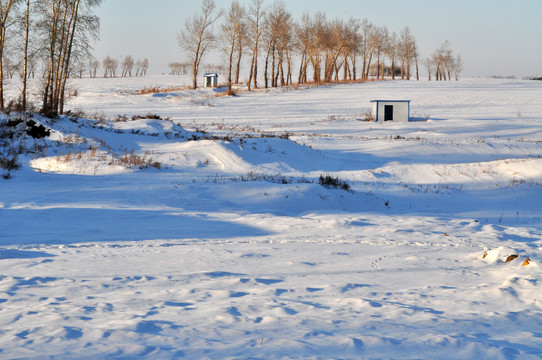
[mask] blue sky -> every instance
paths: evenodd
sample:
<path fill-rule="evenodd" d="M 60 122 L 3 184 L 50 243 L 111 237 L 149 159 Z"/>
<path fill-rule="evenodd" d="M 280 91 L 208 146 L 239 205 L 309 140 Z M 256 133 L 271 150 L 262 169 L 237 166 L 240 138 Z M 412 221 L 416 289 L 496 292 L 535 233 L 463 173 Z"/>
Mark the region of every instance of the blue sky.
<path fill-rule="evenodd" d="M 422 57 L 427 57 L 445 40 L 449 40 L 455 53 L 460 54 L 464 62 L 464 76 L 514 75 L 518 77 L 536 75 L 542 77 L 542 23 L 540 19 L 542 12 L 542 0 L 349 0 L 285 0 L 285 6 L 297 19 L 305 12 L 313 14 L 318 11 L 326 13 L 328 18 L 366 18 L 377 26 L 387 26 L 389 30 L 398 32 L 407 25 L 416 37 Z M 187 59 L 178 45 L 176 36 L 182 29 L 185 19 L 199 11 L 200 0 L 105 0 L 97 12 L 101 19 L 101 40 L 95 44 L 95 55 L 100 61 L 107 55 L 120 58 L 130 54 L 135 58 L 148 58 L 150 62 L 150 73 L 168 72 L 167 64 L 174 61 L 183 61 Z M 230 0 L 216 0 L 218 7 L 228 8 Z M 271 5 L 273 0 L 266 0 L 265 5 Z M 244 4 L 249 4 L 249 0 L 240 0 Z"/>

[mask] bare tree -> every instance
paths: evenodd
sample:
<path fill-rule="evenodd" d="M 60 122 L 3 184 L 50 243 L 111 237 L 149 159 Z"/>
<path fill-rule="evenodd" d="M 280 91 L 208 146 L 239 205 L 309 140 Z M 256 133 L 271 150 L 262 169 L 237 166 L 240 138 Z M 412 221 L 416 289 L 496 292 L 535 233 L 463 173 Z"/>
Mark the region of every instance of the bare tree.
<path fill-rule="evenodd" d="M 342 53 L 348 51 L 348 40 L 346 27 L 344 21 L 339 19 L 335 19 L 328 23 L 326 41 L 324 49 L 325 51 L 325 73 L 324 78 L 326 82 L 331 82 L 334 74 L 335 74 L 335 80 L 339 81 L 339 69 L 344 66 L 344 62 L 340 62 L 340 57 Z"/>
<path fill-rule="evenodd" d="M 280 86 L 288 85 L 291 79 L 291 60 L 292 44 L 293 22 L 291 13 L 285 9 L 284 3 L 278 3 L 277 1 L 278 7 L 277 18 L 279 26 L 276 41 L 277 63 L 276 74 L 274 80 L 274 86 L 277 87 L 280 79 Z M 285 74 L 284 65 L 286 65 L 286 72 Z"/>
<path fill-rule="evenodd" d="M 136 78 L 138 76 L 142 76 L 142 73 L 143 63 L 141 59 L 138 59 L 135 63 Z"/>
<path fill-rule="evenodd" d="M 372 56 L 374 51 L 374 43 L 373 39 L 374 25 L 365 18 L 361 23 L 361 52 L 363 60 L 362 71 L 363 75 L 362 76 L 363 79 L 368 79 L 369 73 L 370 64 L 372 60 Z"/>
<path fill-rule="evenodd" d="M 423 64 L 425 67 L 427 71 L 428 75 L 428 80 L 431 81 L 432 77 L 433 65 L 434 63 L 432 58 L 427 58 L 423 60 Z"/>
<path fill-rule="evenodd" d="M 6 40 L 6 34 L 8 17 L 12 8 L 14 0 L 0 0 L 0 110 L 3 111 L 4 109 L 4 90 L 3 79 L 5 70 L 4 69 L 3 59 L 4 57 L 4 48 Z"/>
<path fill-rule="evenodd" d="M 93 58 L 92 57 L 89 61 L 88 72 L 89 70 L 89 77 L 94 78 L 96 77 L 97 70 L 100 65 L 99 61 Z"/>
<path fill-rule="evenodd" d="M 347 33 L 347 42 L 346 46 L 344 50 L 344 61 L 345 65 L 343 78 L 346 79 L 348 71 L 350 79 L 356 80 L 357 75 L 356 70 L 357 55 L 359 51 L 359 47 L 360 37 L 359 31 L 361 27 L 361 22 L 357 19 L 351 17 L 345 25 L 345 29 Z M 352 70 L 350 71 L 348 60 L 350 59 L 352 66 Z"/>
<path fill-rule="evenodd" d="M 28 55 L 27 64 L 27 79 L 34 78 L 37 65 L 36 55 L 35 57 L 34 54 L 30 54 Z"/>
<path fill-rule="evenodd" d="M 263 7 L 263 0 L 252 0 L 252 4 L 248 11 L 248 34 L 247 40 L 251 47 L 251 62 L 248 83 L 248 89 L 250 92 L 252 79 L 253 80 L 254 88 L 257 89 L 258 63 L 259 50 L 260 44 L 261 28 L 264 16 L 265 16 L 265 11 Z"/>
<path fill-rule="evenodd" d="M 6 77 L 12 79 L 20 64 L 13 62 L 12 58 L 4 55 L 3 63 L 4 73 Z"/>
<path fill-rule="evenodd" d="M 463 70 L 463 63 L 462 59 L 460 55 L 457 55 L 453 60 L 453 71 L 455 79 L 457 82 L 459 79 L 459 75 Z"/>
<path fill-rule="evenodd" d="M 246 10 L 243 6 L 239 6 L 238 16 L 235 18 L 236 26 L 236 30 L 237 38 L 235 46 L 237 51 L 236 67 L 235 72 L 235 83 L 237 84 L 239 83 L 241 63 L 244 51 L 244 46 L 247 42 L 247 33 Z"/>
<path fill-rule="evenodd" d="M 216 5 L 214 0 L 203 0 L 201 6 L 201 12 L 186 20 L 183 31 L 178 36 L 178 40 L 180 47 L 186 51 L 191 57 L 193 65 L 193 88 L 197 89 L 197 77 L 200 63 L 205 53 L 212 45 L 215 40 L 212 30 L 212 26 L 218 19 L 222 15 L 222 11 L 216 9 Z"/>
<path fill-rule="evenodd" d="M 112 58 L 111 60 L 110 67 L 110 73 L 111 77 L 115 77 L 117 76 L 117 72 L 119 63 L 117 59 Z"/>
<path fill-rule="evenodd" d="M 454 78 L 458 81 L 459 75 L 463 68 L 463 63 L 460 56 L 454 57 L 450 42 L 446 39 L 441 45 L 431 56 L 431 61 L 434 68 L 435 74 L 435 78 L 437 81 L 444 80 L 451 80 L 453 74 Z"/>
<path fill-rule="evenodd" d="M 141 76 L 143 76 L 147 74 L 147 71 L 149 67 L 149 61 L 146 57 L 142 62 L 141 72 Z"/>
<path fill-rule="evenodd" d="M 400 35 L 399 56 L 401 59 L 401 78 L 404 79 L 410 80 L 411 74 L 411 66 L 413 60 L 417 59 L 417 55 L 415 38 L 411 33 L 409 28 L 405 27 L 402 31 Z"/>
<path fill-rule="evenodd" d="M 125 77 L 127 76 L 131 77 L 132 75 L 132 70 L 134 66 L 134 61 L 131 55 L 125 57 L 122 63 L 122 68 L 123 68 L 121 77 Z"/>
<path fill-rule="evenodd" d="M 399 44 L 397 35 L 394 31 L 389 38 L 389 40 L 387 50 L 387 55 L 390 60 L 390 71 L 392 79 L 395 80 L 395 74 L 396 70 L 395 67 L 397 58 L 398 50 L 398 44 Z"/>
<path fill-rule="evenodd" d="M 310 42 L 311 38 L 310 31 L 311 22 L 310 15 L 305 12 L 302 17 L 300 22 L 295 24 L 295 38 L 296 40 L 294 44 L 296 51 L 301 55 L 299 72 L 298 79 L 298 84 L 307 83 L 307 71 L 310 60 L 309 56 Z"/>
<path fill-rule="evenodd" d="M 384 27 L 375 27 L 375 30 L 373 34 L 373 44 L 377 62 L 376 65 L 376 78 L 378 79 L 385 76 L 383 71 L 384 65 L 384 61 L 383 57 L 387 54 L 387 49 L 389 46 L 389 35 L 387 27 L 383 26 Z"/>
<path fill-rule="evenodd" d="M 418 60 L 419 58 L 419 54 L 416 43 L 414 41 L 413 48 L 413 55 L 415 63 L 416 75 L 416 80 L 419 81 L 419 64 Z"/>
<path fill-rule="evenodd" d="M 30 23 L 30 0 L 25 0 L 25 24 L 23 52 L 23 66 L 22 81 L 23 81 L 21 93 L 21 99 L 22 111 L 26 110 L 27 106 L 27 90 L 28 66 L 29 61 L 28 48 L 29 43 Z"/>
<path fill-rule="evenodd" d="M 288 56 L 290 49 L 291 41 L 291 34 L 293 27 L 290 13 L 286 11 L 284 3 L 278 1 L 273 4 L 271 9 L 267 12 L 264 21 L 264 30 L 263 34 L 267 48 L 265 59 L 264 79 L 266 89 L 269 85 L 269 59 L 271 56 L 271 86 L 274 87 L 278 86 L 278 80 L 283 86 L 286 82 L 284 75 L 284 61 Z"/>
<path fill-rule="evenodd" d="M 242 45 L 238 43 L 243 39 L 239 34 L 239 28 L 241 25 L 244 10 L 238 1 L 234 0 L 231 4 L 223 23 L 220 28 L 221 30 L 220 41 L 222 50 L 228 58 L 228 90 L 232 90 L 232 77 L 233 57 L 236 46 L 242 49 Z M 237 79 L 238 77 L 239 69 L 237 69 Z M 240 54 L 239 59 L 240 61 Z"/>
<path fill-rule="evenodd" d="M 434 65 L 435 71 L 435 77 L 436 81 L 444 80 L 445 82 L 447 79 L 447 75 L 446 68 L 452 56 L 452 52 L 450 48 L 450 44 L 448 40 L 445 40 L 441 45 L 432 55 L 432 60 Z"/>
<path fill-rule="evenodd" d="M 108 77 L 109 76 L 113 77 L 114 72 L 113 71 L 114 60 L 108 55 L 103 61 L 102 63 L 104 71 L 104 78 Z"/>
<path fill-rule="evenodd" d="M 79 60 L 75 66 L 74 70 L 77 74 L 79 78 L 82 78 L 86 70 L 87 72 L 87 67 L 85 62 Z"/>

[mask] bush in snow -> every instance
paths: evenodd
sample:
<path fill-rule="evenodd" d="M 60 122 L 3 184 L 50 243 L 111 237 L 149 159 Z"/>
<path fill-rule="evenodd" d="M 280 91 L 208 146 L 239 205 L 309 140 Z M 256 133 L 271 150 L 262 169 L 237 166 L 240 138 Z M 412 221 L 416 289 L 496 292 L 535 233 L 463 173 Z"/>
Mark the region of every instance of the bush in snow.
<path fill-rule="evenodd" d="M 328 174 L 324 175 L 325 174 L 321 174 L 319 178 L 319 184 L 325 187 L 329 187 L 347 190 L 347 191 L 351 189 L 351 187 L 346 181 L 342 180 L 341 181 L 338 177 L 334 177 Z"/>
<path fill-rule="evenodd" d="M 16 153 L 9 155 L 5 156 L 2 154 L 0 154 L 0 168 L 4 170 L 2 174 L 2 178 L 6 179 L 10 179 L 11 175 L 10 171 L 19 169 L 20 165 L 18 161 L 18 155 Z"/>

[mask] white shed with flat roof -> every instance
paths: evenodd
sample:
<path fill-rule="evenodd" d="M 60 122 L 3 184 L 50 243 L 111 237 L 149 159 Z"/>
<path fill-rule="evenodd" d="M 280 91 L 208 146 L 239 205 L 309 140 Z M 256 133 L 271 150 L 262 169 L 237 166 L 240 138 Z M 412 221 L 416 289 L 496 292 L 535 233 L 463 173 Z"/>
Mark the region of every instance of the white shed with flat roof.
<path fill-rule="evenodd" d="M 381 122 L 389 121 L 398 122 L 408 122 L 410 115 L 410 100 L 372 100 L 373 106 L 372 111 L 372 115 L 376 122 Z"/>
<path fill-rule="evenodd" d="M 218 74 L 216 73 L 205 73 L 204 76 L 204 87 L 217 87 L 218 85 Z"/>

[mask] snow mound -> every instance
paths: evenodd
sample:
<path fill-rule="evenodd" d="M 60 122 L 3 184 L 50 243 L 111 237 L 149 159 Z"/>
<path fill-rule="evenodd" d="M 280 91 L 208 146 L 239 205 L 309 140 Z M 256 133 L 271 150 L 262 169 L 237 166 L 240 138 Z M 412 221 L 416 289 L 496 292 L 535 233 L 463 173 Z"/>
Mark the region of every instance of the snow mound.
<path fill-rule="evenodd" d="M 111 155 L 103 151 L 98 152 L 92 151 L 86 151 L 86 152 L 53 157 L 48 157 L 30 160 L 30 165 L 32 169 L 38 172 L 63 174 L 68 175 L 85 175 L 89 176 L 112 175 L 126 173 L 132 171 L 128 168 L 117 163 L 119 161 Z"/>
<path fill-rule="evenodd" d="M 122 121 L 117 121 L 110 124 L 112 128 L 126 131 L 130 131 L 133 133 L 138 133 L 153 136 L 171 136 L 176 133 L 178 138 L 180 134 L 186 134 L 187 132 L 179 126 L 168 120 L 158 119 L 149 119 L 145 118 L 141 119 Z"/>

